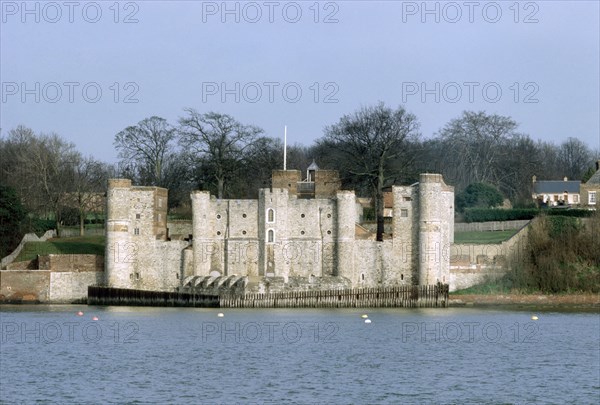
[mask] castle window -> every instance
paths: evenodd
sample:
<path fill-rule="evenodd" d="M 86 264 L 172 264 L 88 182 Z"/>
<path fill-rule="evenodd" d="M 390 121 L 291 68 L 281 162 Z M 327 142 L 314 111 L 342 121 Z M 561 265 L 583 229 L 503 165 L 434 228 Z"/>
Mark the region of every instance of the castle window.
<path fill-rule="evenodd" d="M 179 273 L 176 273 L 176 279 L 179 279 Z"/>
<path fill-rule="evenodd" d="M 361 281 L 364 281 L 365 280 L 365 276 L 364 273 L 361 273 Z"/>
<path fill-rule="evenodd" d="M 408 210 L 406 209 L 401 209 L 401 217 L 408 217 Z"/>
<path fill-rule="evenodd" d="M 267 212 L 267 222 L 271 223 L 274 222 L 274 210 L 272 209 L 268 209 Z"/>
<path fill-rule="evenodd" d="M 273 243 L 274 241 L 274 231 L 273 229 L 269 229 L 267 232 L 267 242 L 269 243 Z"/>
<path fill-rule="evenodd" d="M 136 214 L 136 219 L 140 219 L 141 217 L 141 215 L 140 214 Z"/>
<path fill-rule="evenodd" d="M 134 228 L 134 235 L 139 235 L 140 233 L 139 228 Z"/>
<path fill-rule="evenodd" d="M 133 280 L 133 273 L 130 273 L 130 280 Z"/>
<path fill-rule="evenodd" d="M 219 214 L 218 213 L 216 217 L 219 221 L 221 219 L 221 215 Z"/>
<path fill-rule="evenodd" d="M 217 231 L 217 235 L 220 236 L 221 234 L 221 232 L 219 231 Z"/>
<path fill-rule="evenodd" d="M 303 229 L 301 232 L 301 235 L 304 235 L 305 233 L 305 232 Z"/>
<path fill-rule="evenodd" d="M 158 201 L 158 207 L 161 208 L 162 206 L 162 198 L 159 198 Z"/>
<path fill-rule="evenodd" d="M 404 276 L 405 275 L 401 274 L 401 280 L 404 280 Z"/>
<path fill-rule="evenodd" d="M 331 233 L 331 230 L 328 230 L 327 233 L 329 235 L 331 235 L 332 231 Z"/>
<path fill-rule="evenodd" d="M 157 217 L 157 221 L 160 222 L 161 220 L 161 214 L 159 213 Z"/>
<path fill-rule="evenodd" d="M 301 218 L 305 218 L 305 214 L 301 214 Z"/>
<path fill-rule="evenodd" d="M 140 279 L 140 274 L 139 273 L 135 273 L 135 277 L 137 281 L 138 280 Z"/>
<path fill-rule="evenodd" d="M 245 218 L 248 216 L 244 213 L 243 215 L 242 213 L 242 217 Z"/>
<path fill-rule="evenodd" d="M 247 232 L 244 230 L 242 232 L 243 235 L 246 235 Z"/>
<path fill-rule="evenodd" d="M 331 218 L 331 214 L 329 214 L 331 213 L 327 214 L 327 218 Z"/>

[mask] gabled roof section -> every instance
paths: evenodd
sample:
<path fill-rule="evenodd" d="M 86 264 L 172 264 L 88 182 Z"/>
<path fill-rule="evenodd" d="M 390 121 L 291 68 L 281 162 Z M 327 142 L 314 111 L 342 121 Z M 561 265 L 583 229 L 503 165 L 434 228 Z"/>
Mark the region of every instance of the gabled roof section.
<path fill-rule="evenodd" d="M 580 193 L 580 181 L 537 181 L 534 185 L 534 192 L 537 194 L 551 193 L 560 194 L 565 192 L 570 193 Z"/>

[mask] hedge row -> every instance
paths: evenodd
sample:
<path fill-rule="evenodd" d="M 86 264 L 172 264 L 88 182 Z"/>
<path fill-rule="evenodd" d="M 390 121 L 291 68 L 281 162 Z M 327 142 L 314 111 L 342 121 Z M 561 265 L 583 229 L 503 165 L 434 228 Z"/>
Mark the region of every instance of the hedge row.
<path fill-rule="evenodd" d="M 466 223 L 477 222 L 499 221 L 522 220 L 529 220 L 543 213 L 550 215 L 556 215 L 572 217 L 588 217 L 593 215 L 594 211 L 582 209 L 540 209 L 534 208 L 512 209 L 474 208 L 467 208 L 464 213 L 464 219 Z"/>

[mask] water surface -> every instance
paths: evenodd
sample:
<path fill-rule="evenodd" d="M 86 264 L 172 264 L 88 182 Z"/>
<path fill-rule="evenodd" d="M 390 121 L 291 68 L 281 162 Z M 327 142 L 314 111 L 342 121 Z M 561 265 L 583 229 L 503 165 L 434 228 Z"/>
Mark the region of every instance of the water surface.
<path fill-rule="evenodd" d="M 458 308 L 441 309 L 331 310 L 223 310 L 215 309 L 60 306 L 1 306 L 0 311 L 1 335 L 0 354 L 0 401 L 4 403 L 132 403 L 367 404 L 479 403 L 500 404 L 556 403 L 597 404 L 600 397 L 600 318 L 597 312 L 546 312 Z M 365 323 L 364 313 L 372 323 Z"/>

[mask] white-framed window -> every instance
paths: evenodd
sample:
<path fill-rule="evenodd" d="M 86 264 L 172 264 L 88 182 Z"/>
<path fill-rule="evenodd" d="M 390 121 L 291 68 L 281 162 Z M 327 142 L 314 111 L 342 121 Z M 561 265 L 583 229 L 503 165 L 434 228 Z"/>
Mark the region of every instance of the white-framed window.
<path fill-rule="evenodd" d="M 139 235 L 140 233 L 140 232 L 139 228 L 134 228 L 134 235 Z"/>
<path fill-rule="evenodd" d="M 269 208 L 267 211 L 267 221 L 268 223 L 272 223 L 274 222 L 274 218 L 275 214 L 273 209 Z"/>
<path fill-rule="evenodd" d="M 574 194 L 573 197 L 573 202 L 574 204 L 578 204 L 579 202 L 579 196 L 578 194 Z"/>
<path fill-rule="evenodd" d="M 596 200 L 597 202 L 596 195 L 596 191 L 590 191 L 588 194 L 588 204 L 591 205 L 596 205 Z"/>
<path fill-rule="evenodd" d="M 267 243 L 274 243 L 274 231 L 273 229 L 269 229 L 267 232 Z"/>

